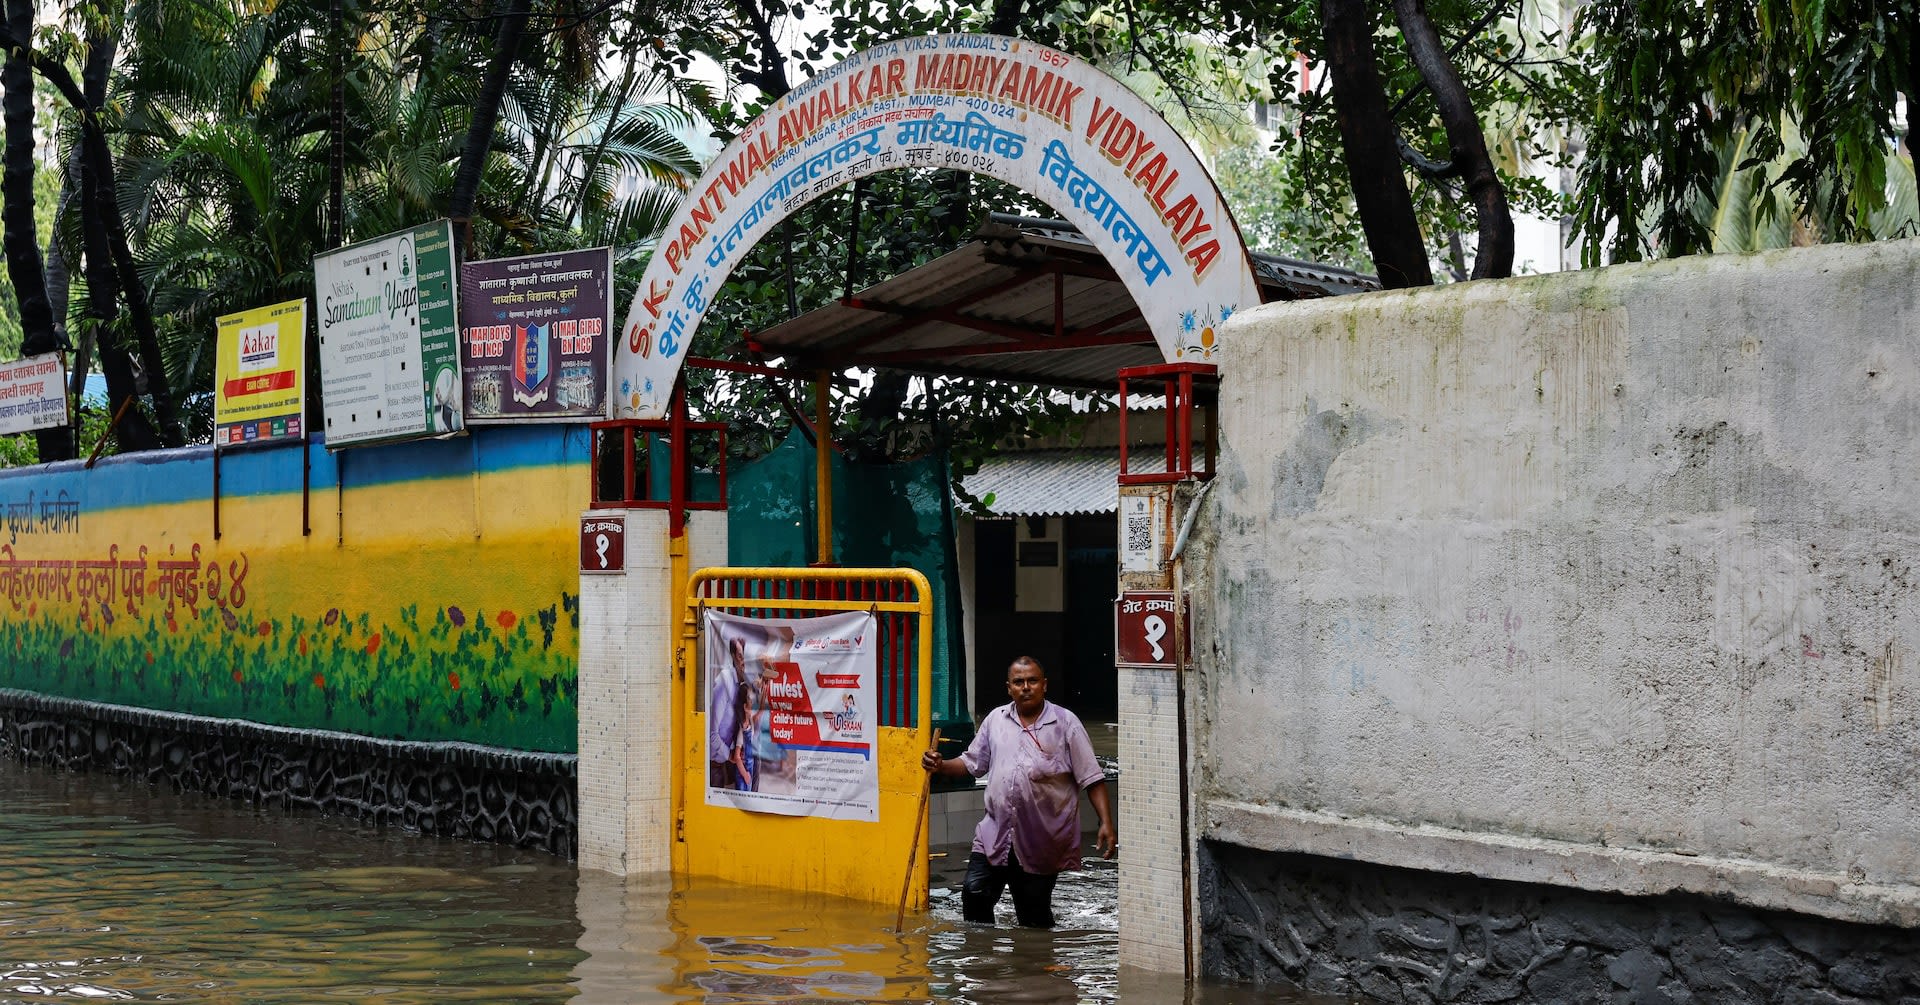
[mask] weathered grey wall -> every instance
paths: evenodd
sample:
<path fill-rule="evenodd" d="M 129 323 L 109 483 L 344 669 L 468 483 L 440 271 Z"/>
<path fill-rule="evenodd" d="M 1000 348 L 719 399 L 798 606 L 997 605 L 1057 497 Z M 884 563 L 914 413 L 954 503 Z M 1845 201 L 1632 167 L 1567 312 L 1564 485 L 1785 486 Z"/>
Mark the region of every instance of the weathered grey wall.
<path fill-rule="evenodd" d="M 1188 567 L 1198 600 L 1203 728 L 1198 732 L 1204 838 L 1242 847 L 1629 894 L 1684 891 L 1853 922 L 1920 927 L 1920 700 L 1914 685 L 1920 638 L 1920 242 L 1711 258 L 1267 307 L 1244 313 L 1227 332 L 1220 469 Z"/>

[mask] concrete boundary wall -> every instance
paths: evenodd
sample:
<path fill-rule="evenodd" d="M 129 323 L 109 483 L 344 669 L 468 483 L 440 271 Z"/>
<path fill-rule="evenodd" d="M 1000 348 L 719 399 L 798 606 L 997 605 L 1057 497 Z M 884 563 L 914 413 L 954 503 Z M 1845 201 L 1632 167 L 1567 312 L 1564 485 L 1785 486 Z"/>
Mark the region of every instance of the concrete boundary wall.
<path fill-rule="evenodd" d="M 1848 921 L 1920 927 L 1920 690 L 1915 689 L 1920 613 L 1920 242 L 1707 258 L 1263 307 L 1235 318 L 1221 401 L 1223 455 L 1192 555 L 1202 692 L 1197 754 L 1203 837 L 1249 848 L 1627 894 L 1686 892 Z"/>

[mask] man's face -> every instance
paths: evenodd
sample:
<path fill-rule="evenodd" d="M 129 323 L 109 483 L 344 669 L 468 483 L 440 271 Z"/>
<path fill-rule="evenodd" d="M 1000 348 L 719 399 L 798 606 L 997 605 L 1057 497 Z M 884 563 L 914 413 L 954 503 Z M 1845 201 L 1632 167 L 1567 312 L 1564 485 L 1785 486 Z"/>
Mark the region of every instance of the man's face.
<path fill-rule="evenodd" d="M 1008 693 L 1018 711 L 1024 715 L 1035 715 L 1042 707 L 1046 694 L 1046 679 L 1037 667 L 1026 663 L 1016 663 L 1009 668 L 1007 681 Z"/>

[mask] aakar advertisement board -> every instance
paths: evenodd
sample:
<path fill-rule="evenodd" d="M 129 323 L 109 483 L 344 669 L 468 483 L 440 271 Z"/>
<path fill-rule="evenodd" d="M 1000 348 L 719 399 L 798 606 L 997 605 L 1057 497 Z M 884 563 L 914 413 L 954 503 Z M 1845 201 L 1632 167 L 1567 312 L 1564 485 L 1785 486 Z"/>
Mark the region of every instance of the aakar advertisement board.
<path fill-rule="evenodd" d="M 465 263 L 460 272 L 460 347 L 467 419 L 471 422 L 590 421 L 609 417 L 608 376 L 612 351 L 609 329 L 612 298 L 612 256 L 610 247 Z"/>
<path fill-rule="evenodd" d="M 876 617 L 868 611 L 798 619 L 753 619 L 705 611 L 705 681 L 708 777 L 706 804 L 768 813 L 875 822 L 878 818 L 880 789 L 876 756 L 878 732 L 875 701 L 877 674 Z"/>
<path fill-rule="evenodd" d="M 446 434 L 463 429 L 457 334 L 451 224 L 445 219 L 314 256 L 326 442 L 329 448 Z"/>
<path fill-rule="evenodd" d="M 305 368 L 306 300 L 300 299 L 218 317 L 217 321 L 214 445 L 225 446 L 279 439 L 297 439 L 303 436 Z"/>

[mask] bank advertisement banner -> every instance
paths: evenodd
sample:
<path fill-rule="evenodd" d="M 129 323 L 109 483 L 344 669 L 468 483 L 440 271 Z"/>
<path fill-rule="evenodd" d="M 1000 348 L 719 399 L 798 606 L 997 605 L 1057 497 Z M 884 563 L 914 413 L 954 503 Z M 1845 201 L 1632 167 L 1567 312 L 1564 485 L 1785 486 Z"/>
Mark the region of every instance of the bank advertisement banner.
<path fill-rule="evenodd" d="M 303 427 L 306 313 L 307 301 L 301 299 L 222 316 L 217 319 L 214 443 L 218 446 L 303 437 Z"/>
<path fill-rule="evenodd" d="M 66 425 L 69 419 L 66 391 L 66 371 L 61 354 L 54 352 L 0 364 L 0 436 Z"/>
<path fill-rule="evenodd" d="M 761 812 L 872 822 L 878 819 L 879 787 L 876 751 L 877 648 L 874 640 L 876 619 L 870 611 L 801 619 L 750 619 L 707 610 L 705 614 L 705 684 L 708 770 L 707 803 Z"/>
<path fill-rule="evenodd" d="M 463 428 L 451 224 L 442 220 L 314 256 L 326 442 L 333 447 L 453 433 Z"/>
<path fill-rule="evenodd" d="M 466 417 L 469 422 L 592 421 L 609 417 L 608 378 L 612 346 L 608 335 L 612 297 L 612 256 L 610 247 L 467 263 L 460 268 L 460 346 Z"/>

